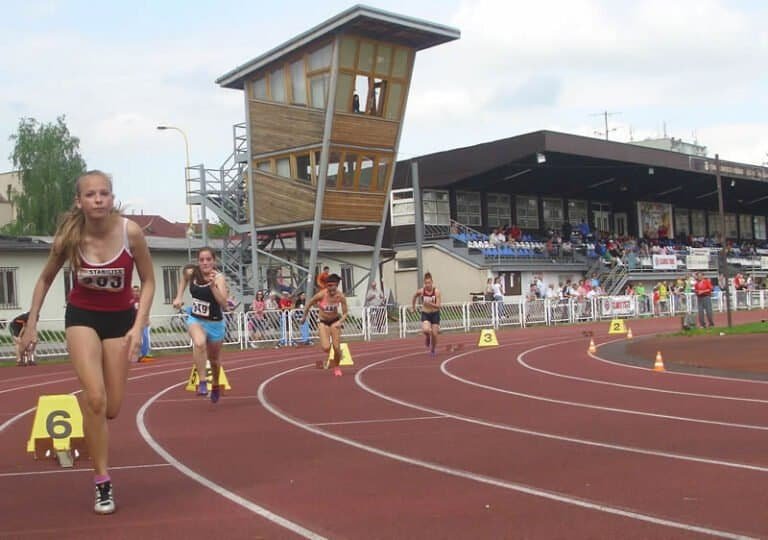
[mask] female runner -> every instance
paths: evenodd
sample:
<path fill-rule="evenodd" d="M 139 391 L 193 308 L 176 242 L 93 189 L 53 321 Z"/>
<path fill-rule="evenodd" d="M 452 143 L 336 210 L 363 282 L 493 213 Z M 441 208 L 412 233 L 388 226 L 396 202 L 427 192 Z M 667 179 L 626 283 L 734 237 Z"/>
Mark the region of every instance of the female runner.
<path fill-rule="evenodd" d="M 440 327 L 440 318 L 441 294 L 438 288 L 434 287 L 431 273 L 427 272 L 424 276 L 424 283 L 423 287 L 417 290 L 412 299 L 412 309 L 416 311 L 416 300 L 421 297 L 421 312 L 422 332 L 425 336 L 425 344 L 433 357 L 436 353 L 437 339 Z"/>
<path fill-rule="evenodd" d="M 314 295 L 305 308 L 299 324 L 303 326 L 311 309 L 316 303 L 319 309 L 318 330 L 321 348 L 327 355 L 332 345 L 334 352 L 335 365 L 333 371 L 334 376 L 343 376 L 339 365 L 342 357 L 340 344 L 342 325 L 348 315 L 348 310 L 346 298 L 342 292 L 337 289 L 341 279 L 337 274 L 330 274 L 326 282 L 326 288 Z M 320 369 L 323 365 L 323 361 L 318 360 L 316 364 Z M 339 316 L 339 306 L 342 310 Z"/>
<path fill-rule="evenodd" d="M 188 284 L 192 298 L 192 306 L 188 308 L 187 323 L 188 331 L 193 343 L 193 357 L 197 370 L 199 382 L 197 395 L 208 396 L 206 360 L 211 362 L 212 386 L 209 397 L 213 403 L 217 403 L 221 394 L 219 382 L 222 343 L 226 333 L 223 311 L 227 308 L 228 290 L 224 275 L 215 270 L 216 257 L 212 248 L 203 246 L 198 253 L 198 264 L 184 267 L 176 296 L 173 302 L 174 308 L 180 309 L 183 304 L 182 297 Z"/>
<path fill-rule="evenodd" d="M 65 316 L 65 336 L 70 358 L 81 385 L 85 436 L 95 473 L 95 513 L 110 514 L 116 509 L 111 479 L 108 470 L 108 433 L 107 420 L 116 418 L 121 407 L 130 362 L 138 357 L 143 327 L 148 318 L 154 294 L 154 275 L 149 250 L 141 229 L 136 223 L 121 216 L 115 207 L 111 178 L 101 171 L 93 170 L 85 173 L 77 179 L 75 203 L 59 225 L 48 260 L 35 286 L 27 326 L 20 340 L 21 349 L 32 353 L 37 342 L 37 322 L 44 299 L 60 268 L 67 262 L 76 278 L 67 302 Z M 139 308 L 135 310 L 131 285 L 134 264 L 141 282 Z"/>

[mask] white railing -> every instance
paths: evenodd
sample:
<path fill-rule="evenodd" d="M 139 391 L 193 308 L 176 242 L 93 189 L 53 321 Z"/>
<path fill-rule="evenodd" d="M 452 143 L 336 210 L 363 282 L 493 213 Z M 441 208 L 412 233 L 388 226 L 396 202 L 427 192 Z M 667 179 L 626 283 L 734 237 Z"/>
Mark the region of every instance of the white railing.
<path fill-rule="evenodd" d="M 442 304 L 441 312 L 441 330 L 471 332 L 481 328 L 501 328 L 567 324 L 622 318 L 663 317 L 697 312 L 697 297 L 690 293 L 669 296 L 665 302 L 654 302 L 650 296 L 602 296 L 593 298 L 541 299 L 526 301 L 490 301 Z M 316 343 L 318 338 L 318 321 L 316 311 L 311 313 L 301 325 L 302 310 L 273 311 L 225 314 L 226 326 L 225 344 L 245 348 L 298 346 Z M 421 312 L 401 305 L 397 310 L 384 307 L 351 308 L 343 330 L 343 338 L 370 340 L 384 338 L 404 338 L 421 332 Z M 191 343 L 187 330 L 185 313 L 150 317 L 151 350 L 191 350 Z M 37 355 L 40 359 L 67 355 L 63 319 L 41 319 L 38 325 L 39 342 L 37 346 Z M 766 309 L 766 290 L 753 291 L 736 291 L 731 300 L 731 307 L 734 311 Z M 15 359 L 13 342 L 7 328 L 9 321 L 0 321 L 0 329 L 5 330 L 0 336 L 0 360 Z M 712 298 L 713 310 L 723 312 L 726 308 L 724 294 Z"/>

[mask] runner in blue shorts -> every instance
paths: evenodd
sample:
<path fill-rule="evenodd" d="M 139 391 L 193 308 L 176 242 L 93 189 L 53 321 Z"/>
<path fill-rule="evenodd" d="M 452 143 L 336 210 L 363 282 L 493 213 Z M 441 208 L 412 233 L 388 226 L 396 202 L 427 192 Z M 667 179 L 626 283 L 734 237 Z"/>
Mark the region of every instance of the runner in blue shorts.
<path fill-rule="evenodd" d="M 185 289 L 188 284 L 192 298 L 192 305 L 187 308 L 187 326 L 193 345 L 193 356 L 200 380 L 197 395 L 208 396 L 206 361 L 210 361 L 212 373 L 212 385 L 209 397 L 213 403 L 218 402 L 220 395 L 219 378 L 221 362 L 221 350 L 226 328 L 222 309 L 227 307 L 228 291 L 224 275 L 216 271 L 216 256 L 211 248 L 205 247 L 198 252 L 198 264 L 184 267 L 176 296 L 173 302 L 175 308 L 180 309 L 183 303 L 182 298 Z"/>

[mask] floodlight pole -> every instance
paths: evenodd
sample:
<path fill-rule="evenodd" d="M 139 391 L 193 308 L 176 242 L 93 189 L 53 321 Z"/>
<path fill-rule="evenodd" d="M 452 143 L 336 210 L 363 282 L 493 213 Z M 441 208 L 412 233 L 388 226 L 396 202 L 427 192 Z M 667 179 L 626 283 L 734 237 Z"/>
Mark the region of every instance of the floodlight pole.
<path fill-rule="evenodd" d="M 719 154 L 715 154 L 715 158 L 716 178 L 718 197 L 720 219 L 721 231 L 721 235 L 720 268 L 724 277 L 724 287 L 720 287 L 725 295 L 728 328 L 732 327 L 732 316 L 731 311 L 729 273 L 728 269 L 726 243 L 726 225 L 724 209 L 724 204 L 720 166 Z"/>

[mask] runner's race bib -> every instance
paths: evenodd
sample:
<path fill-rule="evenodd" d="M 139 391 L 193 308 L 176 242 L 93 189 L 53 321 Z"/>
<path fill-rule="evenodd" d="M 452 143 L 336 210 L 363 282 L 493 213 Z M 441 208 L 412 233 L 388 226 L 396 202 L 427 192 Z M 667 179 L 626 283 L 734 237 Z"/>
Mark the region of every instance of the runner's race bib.
<path fill-rule="evenodd" d="M 210 315 L 210 304 L 209 302 L 197 299 L 193 299 L 192 304 L 192 315 L 199 317 L 208 318 Z"/>
<path fill-rule="evenodd" d="M 78 272 L 78 281 L 81 286 L 89 289 L 110 292 L 119 292 L 123 290 L 125 279 L 125 268 L 81 268 Z"/>

